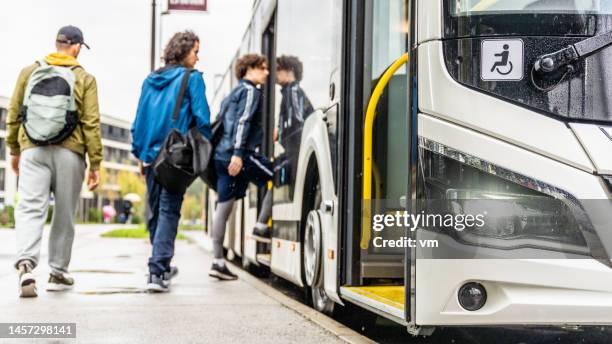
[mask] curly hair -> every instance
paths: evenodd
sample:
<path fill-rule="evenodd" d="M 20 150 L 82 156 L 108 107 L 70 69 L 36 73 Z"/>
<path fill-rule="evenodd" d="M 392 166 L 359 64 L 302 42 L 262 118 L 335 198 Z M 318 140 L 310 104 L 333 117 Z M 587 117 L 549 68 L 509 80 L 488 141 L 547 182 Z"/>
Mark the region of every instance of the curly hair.
<path fill-rule="evenodd" d="M 297 57 L 288 55 L 282 55 L 276 59 L 277 70 L 289 71 L 293 72 L 294 75 L 297 81 L 301 81 L 303 74 L 303 65 L 301 61 Z"/>
<path fill-rule="evenodd" d="M 187 31 L 175 33 L 169 42 L 166 46 L 164 50 L 163 58 L 166 64 L 181 64 L 184 59 L 191 51 L 197 42 L 199 42 L 199 37 L 192 31 L 187 30 Z"/>
<path fill-rule="evenodd" d="M 236 61 L 235 66 L 235 74 L 238 79 L 242 79 L 246 74 L 249 68 L 259 68 L 268 62 L 266 57 L 262 55 L 256 54 L 248 54 L 241 57 Z"/>

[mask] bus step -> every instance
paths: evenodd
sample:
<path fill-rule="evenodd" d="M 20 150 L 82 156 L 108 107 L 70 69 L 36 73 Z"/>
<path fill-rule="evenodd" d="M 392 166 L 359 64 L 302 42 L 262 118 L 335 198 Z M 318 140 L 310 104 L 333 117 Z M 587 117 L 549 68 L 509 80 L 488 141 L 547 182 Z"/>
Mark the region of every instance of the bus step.
<path fill-rule="evenodd" d="M 341 296 L 351 302 L 364 307 L 382 316 L 402 324 L 406 323 L 405 318 L 405 286 L 400 285 L 398 286 L 344 286 L 340 288 Z"/>
<path fill-rule="evenodd" d="M 269 267 L 271 264 L 271 254 L 267 253 L 260 253 L 256 255 L 257 262 L 264 265 Z"/>

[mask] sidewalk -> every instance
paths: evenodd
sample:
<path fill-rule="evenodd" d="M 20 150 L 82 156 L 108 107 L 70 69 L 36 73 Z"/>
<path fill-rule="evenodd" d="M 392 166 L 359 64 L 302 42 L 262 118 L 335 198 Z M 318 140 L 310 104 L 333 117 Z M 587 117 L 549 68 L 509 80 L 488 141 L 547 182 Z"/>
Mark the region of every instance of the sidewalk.
<path fill-rule="evenodd" d="M 147 270 L 146 262 L 151 248 L 146 240 L 101 238 L 99 234 L 107 230 L 108 226 L 78 226 L 71 268 L 71 272 L 76 281 L 75 289 L 68 293 L 48 293 L 44 291 L 48 274 L 45 255 L 36 273 L 40 296 L 35 299 L 21 299 L 17 297 L 17 280 L 11 266 L 14 247 L 14 231 L 0 229 L 0 313 L 0 322 L 77 322 L 77 342 L 84 343 L 252 343 L 341 343 L 340 338 L 255 288 L 242 278 L 234 282 L 220 282 L 207 276 L 212 257 L 191 241 L 177 241 L 174 265 L 179 267 L 180 273 L 173 282 L 172 291 L 167 294 L 147 294 L 143 292 Z"/>

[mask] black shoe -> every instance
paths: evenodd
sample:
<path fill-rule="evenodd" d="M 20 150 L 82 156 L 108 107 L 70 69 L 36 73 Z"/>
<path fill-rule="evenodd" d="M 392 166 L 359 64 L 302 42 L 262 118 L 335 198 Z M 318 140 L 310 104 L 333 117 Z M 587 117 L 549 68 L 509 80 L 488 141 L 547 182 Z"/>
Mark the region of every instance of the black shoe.
<path fill-rule="evenodd" d="M 270 243 L 271 241 L 271 231 L 267 228 L 258 227 L 254 227 L 252 234 L 253 238 L 257 241 L 266 243 Z"/>
<path fill-rule="evenodd" d="M 147 291 L 151 293 L 161 293 L 170 291 L 168 286 L 164 281 L 163 276 L 153 275 L 155 274 L 149 274 L 148 282 L 146 288 Z"/>
<path fill-rule="evenodd" d="M 172 279 L 178 275 L 179 271 L 177 267 L 171 266 L 170 269 L 170 271 L 165 272 L 163 276 L 163 280 L 166 285 L 169 286 L 171 282 Z"/>
<path fill-rule="evenodd" d="M 226 264 L 221 265 L 213 263 L 210 271 L 209 272 L 209 276 L 217 278 L 220 280 L 236 280 L 238 279 L 237 275 L 234 274 L 228 269 Z"/>
<path fill-rule="evenodd" d="M 59 274 L 51 273 L 48 282 L 46 289 L 48 291 L 64 291 L 72 289 L 74 285 L 74 279 L 70 277 L 65 274 Z"/>
<path fill-rule="evenodd" d="M 36 297 L 37 293 L 36 282 L 33 274 L 32 273 L 33 268 L 31 262 L 27 260 L 18 263 L 19 277 L 19 283 L 20 297 L 24 298 L 29 297 Z"/>

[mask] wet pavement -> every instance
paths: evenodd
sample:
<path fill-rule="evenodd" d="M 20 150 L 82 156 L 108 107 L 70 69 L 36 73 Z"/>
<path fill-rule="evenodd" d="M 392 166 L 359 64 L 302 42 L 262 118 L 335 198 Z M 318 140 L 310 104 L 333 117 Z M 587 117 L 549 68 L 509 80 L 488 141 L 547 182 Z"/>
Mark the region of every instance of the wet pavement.
<path fill-rule="evenodd" d="M 74 248 L 71 272 L 76 281 L 75 289 L 67 293 L 46 293 L 44 289 L 49 270 L 46 264 L 46 240 L 43 244 L 42 264 L 36 272 L 40 296 L 36 299 L 18 299 L 16 277 L 12 265 L 14 246 L 14 231 L 0 229 L 0 322 L 77 322 L 77 342 L 82 343 L 252 343 L 327 343 L 342 342 L 338 337 L 260 291 L 244 278 L 234 282 L 219 282 L 206 276 L 212 260 L 205 250 L 211 245 L 201 232 L 187 232 L 193 243 L 177 241 L 177 254 L 174 261 L 181 271 L 174 281 L 171 293 L 150 295 L 144 292 L 147 269 L 146 263 L 150 250 L 147 240 L 101 238 L 100 234 L 118 226 L 80 226 Z M 385 343 L 450 343 L 454 344 L 523 343 L 543 344 L 548 343 L 612 343 L 612 328 L 598 326 L 564 330 L 556 328 L 471 328 L 459 327 L 438 329 L 429 337 L 411 337 L 404 327 L 355 307 L 347 311 L 341 311 L 334 317 L 340 323 L 376 342 Z M 303 291 L 276 276 L 258 280 L 295 300 L 303 300 Z M 0 343 L 10 342 L 0 338 Z M 11 342 L 22 343 L 27 341 L 20 340 Z"/>
<path fill-rule="evenodd" d="M 339 338 L 241 280 L 233 282 L 220 282 L 206 276 L 212 258 L 196 245 L 185 241 L 177 241 L 174 265 L 179 266 L 179 274 L 173 282 L 171 294 L 148 294 L 144 292 L 147 269 L 146 263 L 151 248 L 146 240 L 101 238 L 100 233 L 118 226 L 78 226 L 70 271 L 76 282 L 74 290 L 66 293 L 49 293 L 44 290 L 49 270 L 46 264 L 46 253 L 43 249 L 42 264 L 36 270 L 39 298 L 21 299 L 17 297 L 17 277 L 11 266 L 14 252 L 14 231 L 0 229 L 0 323 L 13 322 L 73 322 L 77 324 L 77 343 L 208 343 L 255 342 L 278 343 L 327 343 L 342 342 Z M 2 343 L 9 341 L 0 339 Z"/>

